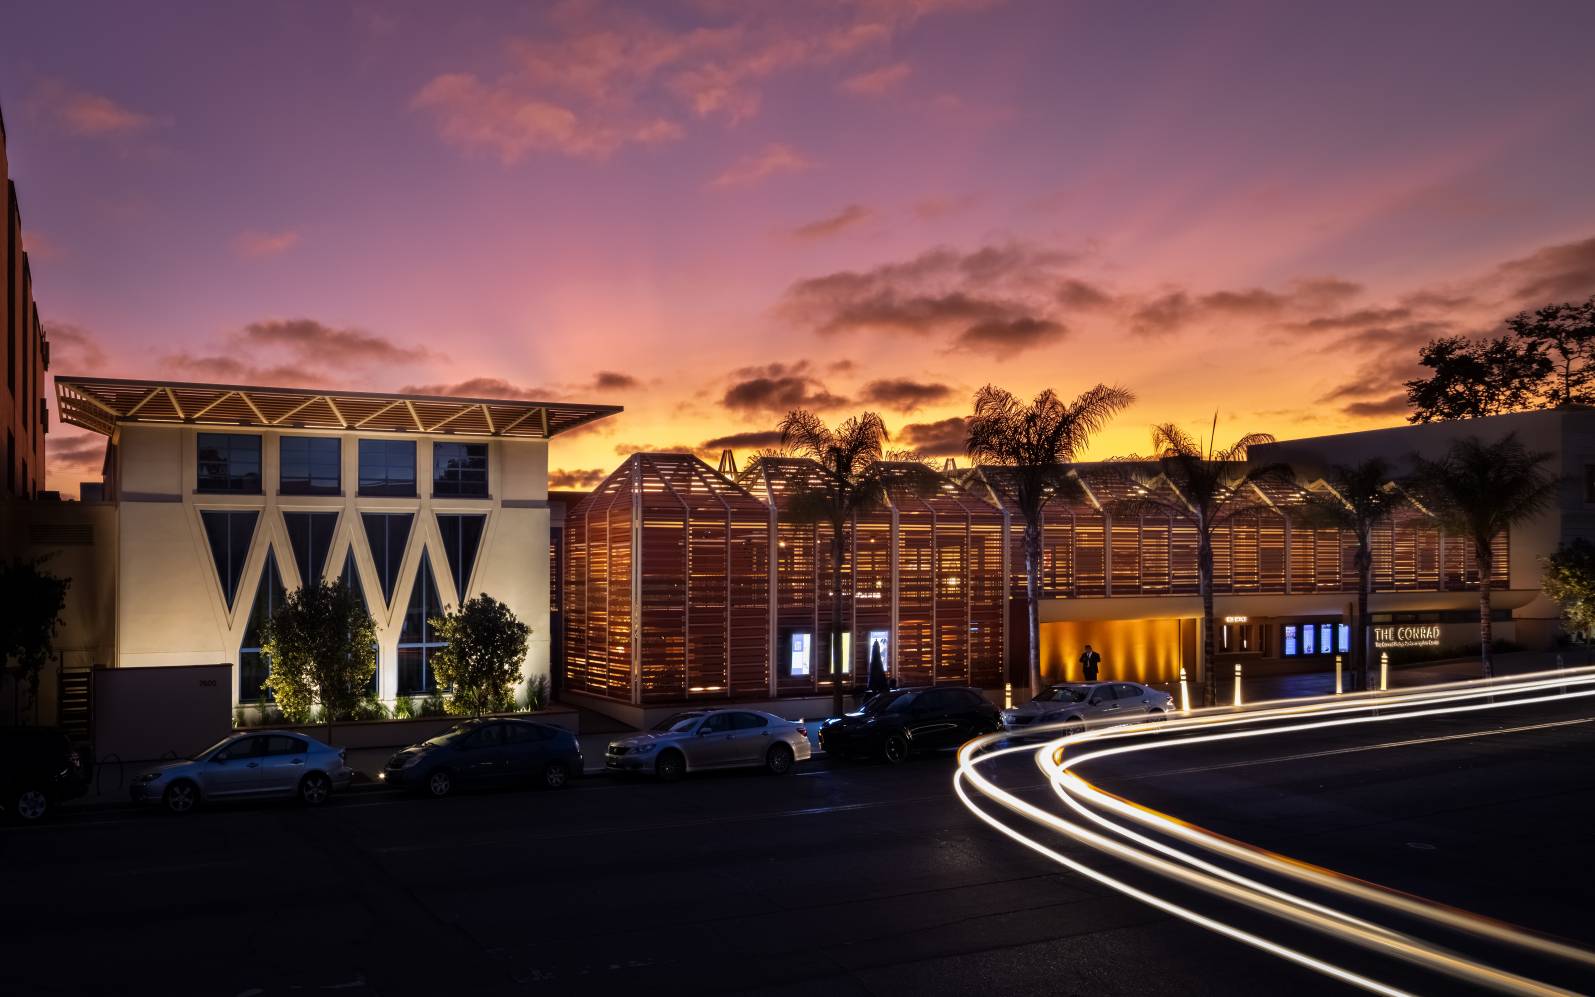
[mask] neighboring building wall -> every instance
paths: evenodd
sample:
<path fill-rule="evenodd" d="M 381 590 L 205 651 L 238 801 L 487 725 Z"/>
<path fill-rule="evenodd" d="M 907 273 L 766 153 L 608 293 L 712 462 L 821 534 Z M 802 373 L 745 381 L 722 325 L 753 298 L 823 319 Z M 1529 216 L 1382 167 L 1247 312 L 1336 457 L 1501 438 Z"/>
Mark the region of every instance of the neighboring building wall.
<path fill-rule="evenodd" d="M 31 270 L 24 247 L 20 209 L 16 187 L 10 182 L 3 120 L 0 120 L 0 185 L 4 190 L 4 225 L 0 235 L 0 271 L 5 276 L 0 291 L 4 312 L 0 330 L 5 340 L 4 377 L 0 392 L 0 485 L 0 503 L 9 497 L 31 498 L 44 488 L 47 417 L 43 401 L 43 386 L 48 350 L 33 294 Z"/>
<path fill-rule="evenodd" d="M 118 512 L 116 635 L 113 665 L 121 667 L 221 663 L 237 665 L 253 603 L 270 555 L 287 590 L 300 586 L 302 573 L 319 569 L 298 563 L 283 516 L 284 512 L 331 512 L 338 517 L 320 573 L 326 579 L 340 578 L 350 552 L 378 631 L 380 697 L 391 701 L 398 692 L 398 653 L 405 616 L 425 555 L 440 604 L 458 607 L 462 598 L 485 592 L 504 602 L 533 629 L 524 676 L 549 675 L 547 443 L 531 439 L 470 439 L 488 446 L 488 499 L 433 495 L 431 450 L 435 441 L 461 442 L 441 435 L 236 429 L 233 433 L 261 438 L 261 489 L 258 495 L 198 492 L 198 434 L 227 431 L 223 428 L 130 423 L 121 427 L 111 472 Z M 341 495 L 280 495 L 280 439 L 285 436 L 340 439 Z M 415 440 L 416 497 L 375 497 L 358 495 L 360 439 Z M 232 604 L 226 600 L 201 513 L 207 511 L 258 512 Z M 412 514 L 390 596 L 386 597 L 363 519 L 365 513 Z M 487 517 L 464 593 L 456 590 L 455 573 L 436 517 L 457 514 Z M 238 668 L 234 669 L 234 702 L 239 701 Z"/>

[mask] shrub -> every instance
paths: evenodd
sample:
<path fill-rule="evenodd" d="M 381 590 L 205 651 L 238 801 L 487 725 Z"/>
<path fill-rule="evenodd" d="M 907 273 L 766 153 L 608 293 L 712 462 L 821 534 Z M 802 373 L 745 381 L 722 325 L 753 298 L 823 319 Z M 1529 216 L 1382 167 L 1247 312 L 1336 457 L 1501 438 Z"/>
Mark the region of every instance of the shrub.
<path fill-rule="evenodd" d="M 415 700 L 409 697 L 401 697 L 395 700 L 392 716 L 396 719 L 411 719 L 419 716 L 417 705 Z"/>
<path fill-rule="evenodd" d="M 512 690 L 520 681 L 531 629 L 517 618 L 507 605 L 485 594 L 466 601 L 460 608 L 432 621 L 435 631 L 446 644 L 432 659 L 437 681 L 453 689 L 448 711 L 457 714 L 479 715 L 499 708 L 513 696 Z"/>
<path fill-rule="evenodd" d="M 418 717 L 433 717 L 445 715 L 447 711 L 446 704 L 441 694 L 436 691 L 427 696 L 416 700 L 419 707 Z"/>
<path fill-rule="evenodd" d="M 545 708 L 547 704 L 548 684 L 548 677 L 543 674 L 534 675 L 527 685 L 523 700 L 524 709 L 529 712 L 536 712 Z"/>

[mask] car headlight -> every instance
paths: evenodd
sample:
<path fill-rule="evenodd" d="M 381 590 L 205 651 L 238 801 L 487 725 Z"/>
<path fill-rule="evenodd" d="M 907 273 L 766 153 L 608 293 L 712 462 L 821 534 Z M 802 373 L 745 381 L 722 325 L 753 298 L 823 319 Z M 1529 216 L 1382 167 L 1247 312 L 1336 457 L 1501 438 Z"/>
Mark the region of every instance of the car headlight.
<path fill-rule="evenodd" d="M 644 754 L 652 752 L 659 746 L 655 743 L 644 743 L 633 748 L 631 753 L 640 754 Z"/>
<path fill-rule="evenodd" d="M 163 773 L 158 771 L 148 772 L 142 774 L 137 778 L 136 782 L 140 784 L 147 784 L 158 780 L 162 777 Z"/>
<path fill-rule="evenodd" d="M 415 766 L 423 759 L 424 754 L 419 752 L 406 758 L 401 767 L 408 768 Z"/>

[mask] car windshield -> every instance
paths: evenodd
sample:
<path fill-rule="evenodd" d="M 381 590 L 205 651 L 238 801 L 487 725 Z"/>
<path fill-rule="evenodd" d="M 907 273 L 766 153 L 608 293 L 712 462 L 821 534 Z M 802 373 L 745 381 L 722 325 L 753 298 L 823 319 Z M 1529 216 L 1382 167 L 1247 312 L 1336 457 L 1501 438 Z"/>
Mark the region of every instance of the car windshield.
<path fill-rule="evenodd" d="M 1032 700 L 1038 702 L 1051 702 L 1074 703 L 1083 702 L 1087 696 L 1087 690 L 1078 687 L 1068 686 L 1055 686 L 1043 691 Z"/>
<path fill-rule="evenodd" d="M 895 691 L 895 690 L 876 694 L 865 701 L 861 707 L 861 713 L 872 715 L 887 712 L 896 702 L 913 699 L 913 694 L 905 691 Z"/>
<path fill-rule="evenodd" d="M 205 758 L 218 751 L 233 741 L 236 735 L 230 735 L 211 745 L 202 751 L 190 756 L 190 760 L 200 760 Z"/>
<path fill-rule="evenodd" d="M 702 718 L 703 714 L 699 713 L 678 713 L 655 725 L 652 731 L 659 732 L 686 732 L 691 730 L 698 721 Z"/>

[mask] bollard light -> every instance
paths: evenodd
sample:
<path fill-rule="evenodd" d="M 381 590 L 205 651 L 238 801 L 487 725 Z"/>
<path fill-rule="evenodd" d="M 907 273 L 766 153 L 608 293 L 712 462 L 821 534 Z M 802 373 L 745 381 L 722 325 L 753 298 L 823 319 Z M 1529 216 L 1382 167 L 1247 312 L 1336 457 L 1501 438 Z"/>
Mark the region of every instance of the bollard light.
<path fill-rule="evenodd" d="M 1335 694 L 1339 695 L 1343 693 L 1342 663 L 1342 656 L 1338 654 L 1334 655 L 1335 679 Z"/>
<path fill-rule="evenodd" d="M 1234 692 L 1234 706 L 1238 707 L 1242 706 L 1242 666 L 1238 661 L 1235 665 Z"/>
<path fill-rule="evenodd" d="M 1179 680 L 1181 697 L 1181 712 L 1185 714 L 1190 714 L 1188 683 L 1185 666 L 1180 668 Z"/>
<path fill-rule="evenodd" d="M 1011 709 L 1013 705 L 1013 686 L 1012 681 L 1005 683 L 1005 709 Z"/>
<path fill-rule="evenodd" d="M 1386 651 L 1381 653 L 1380 662 L 1380 691 L 1387 691 L 1388 687 L 1388 679 L 1389 653 Z"/>

